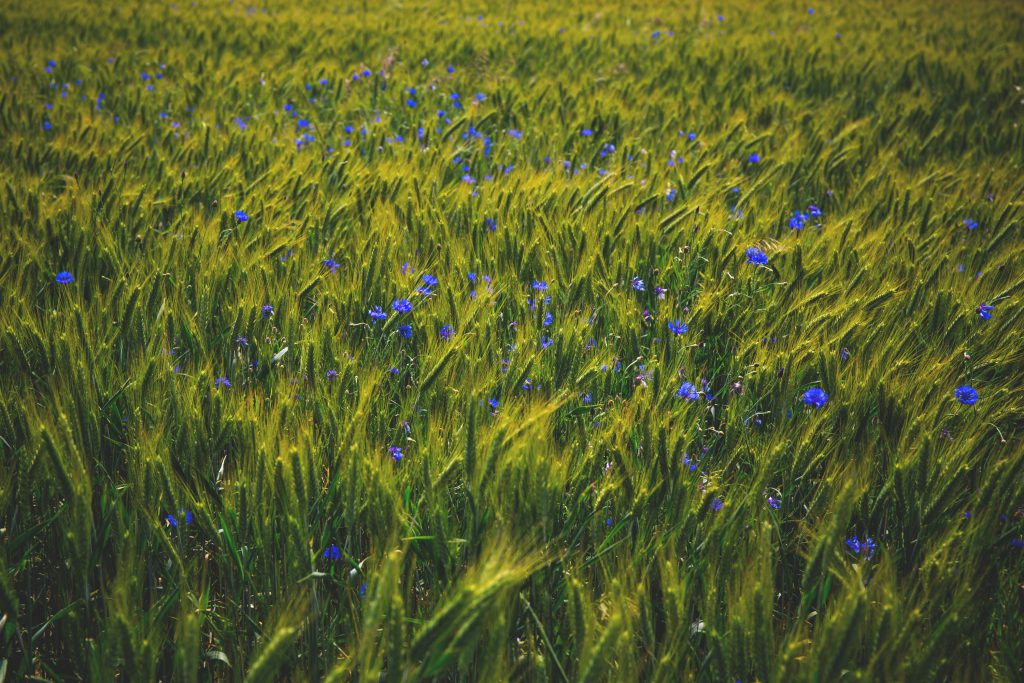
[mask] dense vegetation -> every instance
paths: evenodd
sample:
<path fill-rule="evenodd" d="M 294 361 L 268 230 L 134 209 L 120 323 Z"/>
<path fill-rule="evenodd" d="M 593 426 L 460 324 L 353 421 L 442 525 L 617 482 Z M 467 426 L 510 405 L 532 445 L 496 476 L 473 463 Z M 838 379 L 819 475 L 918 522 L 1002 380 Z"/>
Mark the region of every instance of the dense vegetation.
<path fill-rule="evenodd" d="M 13 0 L 0 14 L 0 680 L 119 680 L 840 681 L 1022 680 L 1024 668 L 1024 343 L 1022 248 L 1024 8 L 1011 0 L 793 3 L 532 3 L 98 2 Z"/>

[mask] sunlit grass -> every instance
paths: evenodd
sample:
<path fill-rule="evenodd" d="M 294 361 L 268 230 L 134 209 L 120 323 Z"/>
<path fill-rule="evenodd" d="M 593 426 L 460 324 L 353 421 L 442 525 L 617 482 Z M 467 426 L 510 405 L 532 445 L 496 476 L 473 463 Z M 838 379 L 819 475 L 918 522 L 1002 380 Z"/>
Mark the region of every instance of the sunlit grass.
<path fill-rule="evenodd" d="M 1023 11 L 1015 2 L 766 4 L 643 3 L 479 5 L 177 2 L 145 5 L 18 0 L 0 13 L 0 680 L 109 680 L 839 681 L 1019 680 L 1024 649 L 1024 492 L 1021 204 Z M 973 406 L 956 399 L 961 385 L 978 391 Z"/>

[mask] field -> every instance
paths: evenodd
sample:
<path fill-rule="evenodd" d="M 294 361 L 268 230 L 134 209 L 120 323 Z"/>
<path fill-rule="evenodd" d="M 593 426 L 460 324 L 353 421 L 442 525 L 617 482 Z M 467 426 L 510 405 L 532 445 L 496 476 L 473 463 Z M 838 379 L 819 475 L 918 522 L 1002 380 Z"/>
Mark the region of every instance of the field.
<path fill-rule="evenodd" d="M 650 682 L 1024 681 L 1024 6 L 1011 0 L 766 2 L 441 3 L 9 0 L 0 12 L 0 681 L 646 681 Z"/>

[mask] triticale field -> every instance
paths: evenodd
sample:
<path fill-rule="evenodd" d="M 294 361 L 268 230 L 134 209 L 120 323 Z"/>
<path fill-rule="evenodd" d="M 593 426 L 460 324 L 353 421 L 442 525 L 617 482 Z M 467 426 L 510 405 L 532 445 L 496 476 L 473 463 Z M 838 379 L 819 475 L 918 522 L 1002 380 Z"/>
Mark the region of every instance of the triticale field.
<path fill-rule="evenodd" d="M 715 0 L 540 1 L 8 0 L 0 5 L 0 683 L 7 681 L 362 681 L 826 683 L 1024 681 L 1024 5 L 1014 0 Z"/>

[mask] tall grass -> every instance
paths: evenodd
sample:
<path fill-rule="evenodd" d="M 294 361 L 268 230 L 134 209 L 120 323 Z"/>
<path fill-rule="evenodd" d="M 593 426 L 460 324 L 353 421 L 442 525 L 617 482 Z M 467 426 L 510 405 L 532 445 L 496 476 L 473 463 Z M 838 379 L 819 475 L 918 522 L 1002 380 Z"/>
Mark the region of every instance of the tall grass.
<path fill-rule="evenodd" d="M 1024 657 L 1024 350 L 1021 344 L 1024 10 L 1014 1 L 788 3 L 495 3 L 98 3 L 16 0 L 0 11 L 0 680 L 98 680 L 934 681 L 1021 680 Z M 829 396 L 819 410 L 800 400 L 814 386 Z M 978 390 L 973 407 L 953 397 L 961 384 Z M 874 540 L 875 552 L 850 552 L 850 538 Z M 746 262 L 752 246 L 766 253 L 767 266 Z M 676 395 L 690 381 L 696 401 Z"/>

